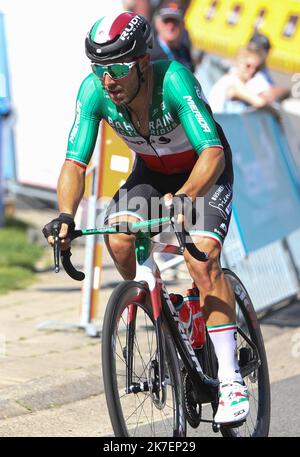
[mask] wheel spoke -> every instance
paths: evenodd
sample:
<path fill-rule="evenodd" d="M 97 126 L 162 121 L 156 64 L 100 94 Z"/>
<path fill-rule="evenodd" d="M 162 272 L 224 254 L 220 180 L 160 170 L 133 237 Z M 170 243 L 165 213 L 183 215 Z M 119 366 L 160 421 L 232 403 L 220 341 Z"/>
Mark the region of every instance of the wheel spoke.
<path fill-rule="evenodd" d="M 238 353 L 243 348 L 247 349 L 240 354 L 240 360 L 241 366 L 247 369 L 247 365 L 252 372 L 245 376 L 244 381 L 247 386 L 249 395 L 250 411 L 244 423 L 239 428 L 221 428 L 223 435 L 228 436 L 267 436 L 269 428 L 269 400 L 270 402 L 268 373 L 263 340 L 260 331 L 251 300 L 244 287 L 233 273 L 228 270 L 224 270 L 227 277 L 232 284 L 234 290 L 241 291 L 240 295 L 236 295 L 236 321 L 237 325 L 242 332 L 238 331 L 237 346 Z M 257 360 L 261 362 L 257 369 L 253 364 L 253 371 L 250 364 Z M 256 373 L 256 379 L 252 376 Z"/>
<path fill-rule="evenodd" d="M 178 402 L 182 402 L 180 370 L 178 366 L 178 361 L 175 349 L 172 345 L 169 330 L 166 323 L 162 335 L 162 348 L 166 362 L 166 373 L 170 382 L 166 382 L 162 388 L 157 387 L 159 376 L 157 339 L 152 316 L 152 312 L 149 307 L 149 299 L 139 303 L 130 298 L 137 295 L 136 283 L 134 283 L 134 291 L 130 297 L 128 282 L 118 288 L 124 291 L 113 304 L 108 303 L 106 313 L 109 307 L 112 317 L 108 320 L 112 339 L 107 344 L 107 359 L 112 361 L 113 373 L 106 373 L 105 391 L 108 403 L 112 396 L 115 400 L 111 403 L 118 406 L 109 409 L 113 427 L 117 429 L 120 436 L 174 436 L 174 432 L 180 428 L 178 424 L 185 424 L 182 404 L 178 407 Z M 129 320 L 127 312 L 128 303 L 132 304 L 135 308 Z M 135 387 L 132 392 L 125 392 L 129 382 Z M 132 349 L 132 354 L 126 354 Z M 169 337 L 166 343 L 165 336 Z M 181 433 L 185 431 L 184 425 Z M 144 385 L 145 391 L 142 390 Z"/>

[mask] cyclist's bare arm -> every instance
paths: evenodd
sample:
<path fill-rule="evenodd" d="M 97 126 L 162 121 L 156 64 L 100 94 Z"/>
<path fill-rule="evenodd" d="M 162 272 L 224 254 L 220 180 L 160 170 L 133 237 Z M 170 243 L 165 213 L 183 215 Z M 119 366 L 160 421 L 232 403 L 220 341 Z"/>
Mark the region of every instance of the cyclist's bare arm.
<path fill-rule="evenodd" d="M 193 149 L 199 156 L 193 167 L 188 179 L 175 194 L 186 194 L 194 201 L 197 196 L 204 196 L 217 181 L 221 175 L 225 172 L 226 160 L 230 163 L 230 157 L 226 157 L 226 140 L 222 141 L 220 135 L 224 135 L 221 129 L 214 120 L 211 110 L 204 97 L 201 87 L 196 79 L 186 68 L 177 65 L 173 72 L 170 69 L 170 76 L 166 79 L 164 84 L 165 92 L 168 96 L 166 103 L 174 117 L 178 119 L 182 127 L 187 138 Z"/>
<path fill-rule="evenodd" d="M 266 102 L 270 104 L 276 101 L 281 101 L 290 96 L 290 90 L 287 88 L 282 87 L 278 86 L 271 86 L 269 89 L 261 93 L 260 95 Z"/>
<path fill-rule="evenodd" d="M 225 163 L 224 151 L 220 148 L 212 147 L 206 149 L 202 152 L 194 166 L 188 179 L 180 189 L 175 193 L 180 194 L 186 194 L 194 201 L 197 196 L 204 196 L 221 175 L 224 171 Z"/>
<path fill-rule="evenodd" d="M 85 169 L 70 161 L 65 161 L 62 167 L 58 182 L 57 194 L 58 198 L 58 204 L 60 212 L 69 214 L 74 217 L 84 193 L 85 181 Z M 62 223 L 60 233 L 62 249 L 69 247 L 69 242 L 66 237 L 68 228 L 67 224 Z M 48 237 L 48 244 L 53 245 L 53 237 L 52 236 Z"/>
<path fill-rule="evenodd" d="M 74 217 L 80 202 L 83 196 L 85 184 L 85 169 L 70 161 L 65 161 L 62 167 L 58 182 L 57 197 L 58 195 L 58 203 L 60 212 L 63 212 L 71 214 Z"/>

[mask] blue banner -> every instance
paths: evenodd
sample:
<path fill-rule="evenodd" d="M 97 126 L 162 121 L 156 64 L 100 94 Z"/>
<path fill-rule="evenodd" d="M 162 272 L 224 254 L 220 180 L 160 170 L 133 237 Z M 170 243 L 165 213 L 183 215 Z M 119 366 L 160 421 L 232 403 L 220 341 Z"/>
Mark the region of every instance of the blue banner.
<path fill-rule="evenodd" d="M 2 13 L 0 11 L 0 116 L 5 114 L 10 111 L 10 90 L 8 74 L 7 56 L 6 45 L 5 33 L 4 26 L 4 18 Z"/>
<path fill-rule="evenodd" d="M 0 11 L 0 125 L 0 158 L 0 169 L 1 177 L 5 179 L 16 179 L 15 160 L 14 135 L 11 119 L 8 117 L 11 112 L 11 105 L 10 82 L 9 77 L 7 53 L 4 20 L 4 15 Z"/>
<path fill-rule="evenodd" d="M 7 153 L 7 146 L 6 135 L 7 131 L 5 128 L 5 122 L 10 111 L 10 97 L 8 79 L 7 62 L 6 47 L 3 16 L 0 12 L 0 225 L 3 225 L 4 206 L 3 202 L 4 198 L 4 179 L 5 175 L 4 168 L 6 163 Z"/>
<path fill-rule="evenodd" d="M 293 160 L 283 130 L 274 116 L 267 112 L 261 111 L 237 114 L 219 114 L 214 116 L 222 126 L 232 149 L 235 178 L 234 187 L 234 201 L 235 217 L 246 252 L 254 251 L 270 243 L 284 238 L 293 231 L 300 227 L 300 178 L 293 164 Z"/>

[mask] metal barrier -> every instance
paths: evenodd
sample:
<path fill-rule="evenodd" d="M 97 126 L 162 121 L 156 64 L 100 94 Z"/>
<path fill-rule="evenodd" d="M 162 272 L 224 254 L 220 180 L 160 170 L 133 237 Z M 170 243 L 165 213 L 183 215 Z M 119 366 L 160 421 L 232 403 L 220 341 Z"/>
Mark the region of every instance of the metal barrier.
<path fill-rule="evenodd" d="M 223 127 L 231 145 L 233 153 L 233 162 L 235 171 L 234 206 L 231 224 L 222 252 L 222 265 L 230 268 L 240 277 L 251 297 L 256 311 L 262 311 L 285 300 L 294 298 L 300 292 L 300 227 L 298 213 L 300 201 L 299 185 L 300 171 L 299 146 L 299 133 L 295 132 L 285 113 L 281 113 L 282 124 L 269 112 L 261 111 L 230 115 L 217 115 L 216 117 Z M 175 267 L 179 260 L 173 259 L 161 266 L 162 272 L 167 268 Z M 242 213 L 246 205 L 251 208 L 251 212 Z M 256 199 L 261 199 L 258 205 Z M 259 231 L 259 238 L 255 231 Z"/>
<path fill-rule="evenodd" d="M 290 202 L 289 195 L 299 204 L 300 196 L 297 189 L 299 181 L 300 170 L 298 152 L 298 143 L 294 140 L 300 136 L 293 129 L 291 123 L 287 123 L 286 114 L 282 113 L 283 124 L 279 123 L 270 113 L 262 112 L 254 112 L 241 115 L 228 115 L 216 116 L 222 125 L 232 147 L 235 172 L 235 203 L 230 227 L 222 253 L 222 265 L 232 269 L 241 279 L 249 293 L 257 312 L 265 310 L 282 301 L 294 298 L 300 292 L 300 228 L 291 231 L 294 222 L 298 223 L 292 211 L 289 215 L 292 223 L 289 227 L 282 222 L 281 227 L 273 227 L 274 223 L 280 224 L 283 212 L 276 213 L 276 208 L 269 207 L 264 210 L 270 213 L 269 218 L 265 218 L 263 225 L 266 232 L 264 236 L 263 247 L 254 250 L 253 246 L 259 245 L 260 240 L 256 240 L 256 233 L 250 234 L 255 224 L 253 218 L 262 213 L 264 209 L 256 204 L 256 199 L 264 196 L 264 202 L 277 204 L 276 196 L 272 201 L 272 196 L 286 194 L 286 202 Z M 252 202 L 252 212 L 248 220 L 239 213 L 238 208 L 242 205 L 245 194 Z M 175 268 L 180 260 L 175 258 L 161 265 L 162 272 L 168 268 Z M 265 170 L 269 179 L 266 186 L 262 188 L 259 179 L 263 178 Z M 249 224 L 250 230 L 245 241 L 243 234 L 245 224 Z M 255 187 L 254 196 L 250 197 L 246 190 L 249 183 L 251 190 Z M 274 167 L 273 172 L 269 170 L 279 156 L 279 168 Z M 240 170 L 244 164 L 248 172 L 245 183 L 245 175 Z M 280 188 L 276 195 L 275 177 Z M 239 189 L 243 189 L 243 195 L 239 194 Z M 273 187 L 268 186 L 273 179 Z M 281 232 L 285 236 L 278 238 Z M 269 198 L 265 198 L 269 191 Z M 268 243 L 268 239 L 274 241 Z"/>
<path fill-rule="evenodd" d="M 299 293 L 300 287 L 299 281 L 300 263 L 300 227 L 297 214 L 300 201 L 299 186 L 300 169 L 297 162 L 296 153 L 286 139 L 296 137 L 290 123 L 288 132 L 285 130 L 287 123 L 280 124 L 270 113 L 256 112 L 239 115 L 222 115 L 220 120 L 232 147 L 236 181 L 235 192 L 235 200 L 236 204 L 229 232 L 224 245 L 222 262 L 238 274 L 248 291 L 258 312 L 284 300 L 293 298 Z M 259 219 L 264 207 L 256 204 L 258 197 L 270 205 L 265 207 L 265 214 L 273 213 L 263 219 L 260 228 L 265 233 L 259 236 L 264 238 L 264 246 L 258 249 L 249 249 L 249 245 L 253 246 L 257 242 L 255 233 L 256 211 Z M 241 180 L 245 175 L 239 169 L 248 165 L 248 170 L 257 174 L 246 178 L 253 185 L 254 195 L 241 194 L 237 192 L 248 184 Z M 253 212 L 248 219 L 242 217 L 236 209 L 242 206 L 246 195 L 248 199 L 253 200 L 252 207 Z M 260 180 L 265 178 L 273 181 L 273 186 L 261 186 Z M 247 232 L 247 243 L 244 238 L 245 224 L 254 232 Z M 282 201 L 286 198 L 284 208 L 276 197 L 276 193 Z M 271 241 L 275 235 L 275 241 L 267 244 L 268 236 Z M 250 155 L 252 147 L 255 151 L 251 159 Z M 276 234 L 280 233 L 284 234 L 280 238 Z M 278 193 L 276 189 L 276 185 L 280 187 Z M 274 158 L 279 161 L 276 166 Z M 251 185 L 247 191 L 251 193 Z M 267 155 L 270 160 L 264 160 Z M 276 171 L 278 164 L 280 168 Z"/>
<path fill-rule="evenodd" d="M 298 246 L 298 253 L 300 246 L 300 229 L 289 236 L 289 242 L 283 241 L 277 241 L 246 256 L 234 218 L 233 218 L 229 232 L 223 248 L 222 264 L 233 270 L 240 278 L 244 284 L 253 302 L 256 311 L 262 311 L 284 300 L 293 298 L 299 293 L 299 282 L 298 269 L 295 264 L 295 260 L 292 254 Z"/>
<path fill-rule="evenodd" d="M 234 188 L 234 203 L 239 230 L 245 246 L 246 253 L 252 252 L 274 242 L 284 238 L 300 227 L 300 177 L 296 167 L 282 126 L 274 116 L 269 112 L 261 110 L 236 114 L 219 114 L 215 116 L 222 126 L 232 148 L 235 179 Z"/>

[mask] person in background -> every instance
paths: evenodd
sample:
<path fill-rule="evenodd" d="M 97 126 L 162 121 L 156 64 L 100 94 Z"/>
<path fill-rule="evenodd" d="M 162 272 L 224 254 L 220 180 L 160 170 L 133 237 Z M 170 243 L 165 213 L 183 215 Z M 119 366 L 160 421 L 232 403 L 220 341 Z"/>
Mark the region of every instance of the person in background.
<path fill-rule="evenodd" d="M 272 47 L 269 38 L 265 35 L 257 31 L 255 31 L 253 35 L 251 37 L 248 44 L 249 44 L 250 48 L 254 49 L 257 48 L 262 49 L 266 54 L 266 58 L 267 58 L 269 54 Z M 263 74 L 269 83 L 272 85 L 274 84 L 274 81 L 268 68 L 265 61 L 262 65 L 260 69 L 260 70 Z"/>
<path fill-rule="evenodd" d="M 252 80 L 252 87 L 260 86 L 260 80 L 263 78 L 269 85 L 268 89 L 265 90 L 262 95 L 269 105 L 275 102 L 279 102 L 286 98 L 290 95 L 290 90 L 284 87 L 280 86 L 275 83 L 266 63 L 267 58 L 272 47 L 269 39 L 267 36 L 256 31 L 249 40 L 248 49 L 256 52 L 265 52 L 265 58 Z"/>
<path fill-rule="evenodd" d="M 247 107 L 251 106 L 255 108 L 260 108 L 266 105 L 266 101 L 259 95 L 270 87 L 270 85 L 262 76 L 258 82 L 257 78 L 255 87 L 252 86 L 252 79 L 264 61 L 266 55 L 265 51 L 252 50 L 247 47 L 239 51 L 234 64 L 230 71 L 223 76 L 216 82 L 211 91 L 208 98 L 213 112 L 239 112 L 244 111 Z"/>
<path fill-rule="evenodd" d="M 191 55 L 191 46 L 188 34 L 184 26 L 184 17 L 183 12 L 179 7 L 177 2 L 166 2 L 158 11 L 155 15 L 154 20 L 155 31 L 156 31 L 153 48 L 151 52 L 151 60 L 177 60 L 192 71 L 194 71 L 194 67 Z"/>
<path fill-rule="evenodd" d="M 266 60 L 272 48 L 271 42 L 267 36 L 255 30 L 246 45 L 247 48 L 255 53 L 265 53 L 265 57 L 260 68 L 259 67 L 251 83 L 252 87 L 258 85 L 257 90 L 259 90 L 263 78 L 268 84 L 268 89 L 265 88 L 264 96 L 269 104 L 279 101 L 289 96 L 289 90 L 279 86 L 275 83 L 270 71 L 266 64 Z M 228 59 L 206 53 L 203 54 L 200 64 L 196 68 L 195 75 L 200 82 L 204 93 L 209 94 L 214 86 L 221 78 L 231 70 L 232 66 L 232 62 Z"/>

